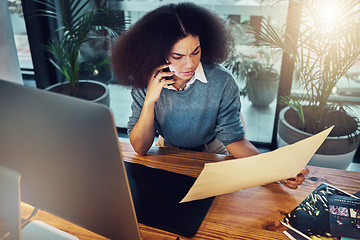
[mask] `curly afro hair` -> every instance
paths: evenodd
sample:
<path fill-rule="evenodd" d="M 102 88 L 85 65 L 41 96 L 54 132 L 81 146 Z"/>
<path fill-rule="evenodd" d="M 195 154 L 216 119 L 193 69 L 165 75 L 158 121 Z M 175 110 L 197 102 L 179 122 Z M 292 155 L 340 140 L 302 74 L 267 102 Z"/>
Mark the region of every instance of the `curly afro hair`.
<path fill-rule="evenodd" d="M 223 20 L 216 14 L 204 8 L 191 3 L 180 3 L 178 4 L 170 4 L 162 6 L 146 14 L 127 31 L 119 37 L 115 43 L 112 51 L 111 62 L 112 69 L 115 77 L 121 85 L 128 86 L 135 88 L 146 88 L 149 80 L 155 69 L 159 66 L 166 63 L 166 59 L 169 55 L 174 44 L 190 35 L 199 37 L 202 51 L 201 61 L 206 62 L 221 62 L 227 59 L 233 48 L 233 39 Z"/>

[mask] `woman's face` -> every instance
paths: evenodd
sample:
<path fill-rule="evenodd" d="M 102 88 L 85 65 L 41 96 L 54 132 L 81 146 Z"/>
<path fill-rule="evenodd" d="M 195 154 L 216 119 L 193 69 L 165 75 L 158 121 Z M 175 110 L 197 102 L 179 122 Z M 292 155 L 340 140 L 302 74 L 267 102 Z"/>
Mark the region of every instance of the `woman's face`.
<path fill-rule="evenodd" d="M 174 45 L 171 50 L 170 55 L 167 60 L 172 64 L 169 66 L 170 70 L 174 72 L 174 79 L 189 80 L 193 76 L 195 71 L 199 64 L 201 56 L 201 50 L 199 37 L 190 35 L 185 38 L 180 40 L 176 43 Z"/>

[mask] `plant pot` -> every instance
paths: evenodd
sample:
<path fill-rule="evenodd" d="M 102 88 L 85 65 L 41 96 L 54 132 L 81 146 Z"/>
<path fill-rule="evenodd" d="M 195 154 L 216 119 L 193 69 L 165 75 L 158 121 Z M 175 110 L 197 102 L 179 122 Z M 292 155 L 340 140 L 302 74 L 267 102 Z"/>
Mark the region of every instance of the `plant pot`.
<path fill-rule="evenodd" d="M 79 93 L 76 97 L 87 100 L 93 102 L 105 104 L 105 105 L 110 106 L 110 98 L 109 89 L 107 85 L 103 83 L 97 81 L 85 80 L 80 80 L 79 83 Z M 59 83 L 51 86 L 45 89 L 45 90 L 70 96 L 70 86 L 68 82 L 64 82 L 66 83 Z"/>
<path fill-rule="evenodd" d="M 355 129 L 354 136 L 349 139 L 348 135 L 336 137 L 327 137 L 323 143 L 311 159 L 309 165 L 332 168 L 343 169 L 347 169 L 353 159 L 357 149 L 359 145 L 360 135 L 359 137 L 360 132 Z M 306 138 L 313 135 L 300 130 L 289 123 L 294 123 L 295 113 L 290 107 L 286 107 L 279 112 L 278 132 L 278 147 L 282 147 L 296 142 Z M 291 160 L 291 156 L 289 156 L 289 160 Z"/>
<path fill-rule="evenodd" d="M 249 99 L 254 106 L 263 108 L 268 106 L 271 102 L 273 102 L 277 95 L 278 87 L 279 80 L 271 80 L 267 81 L 254 79 L 250 79 L 248 84 L 247 95 Z"/>

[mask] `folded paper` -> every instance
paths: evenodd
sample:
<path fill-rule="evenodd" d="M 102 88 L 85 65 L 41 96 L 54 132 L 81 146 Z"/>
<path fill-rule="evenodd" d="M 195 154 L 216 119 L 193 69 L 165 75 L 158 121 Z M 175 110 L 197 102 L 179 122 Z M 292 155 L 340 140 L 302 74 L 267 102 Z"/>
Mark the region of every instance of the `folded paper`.
<path fill-rule="evenodd" d="M 206 163 L 202 171 L 190 190 L 181 202 L 187 202 L 233 192 L 247 188 L 259 186 L 295 176 L 304 169 L 312 157 L 331 131 L 333 126 L 315 135 L 290 145 L 279 148 L 273 151 L 249 157 L 212 163 Z"/>

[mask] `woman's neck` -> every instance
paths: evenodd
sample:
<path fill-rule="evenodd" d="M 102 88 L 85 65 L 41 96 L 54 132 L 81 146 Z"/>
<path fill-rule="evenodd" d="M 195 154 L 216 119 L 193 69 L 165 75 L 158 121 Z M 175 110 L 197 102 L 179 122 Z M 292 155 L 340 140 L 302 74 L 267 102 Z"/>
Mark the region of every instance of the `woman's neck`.
<path fill-rule="evenodd" d="M 172 85 L 175 89 L 179 91 L 183 91 L 185 89 L 186 85 L 190 80 L 192 78 L 186 79 L 188 80 L 180 79 L 175 78 L 176 80 L 176 82 Z"/>

